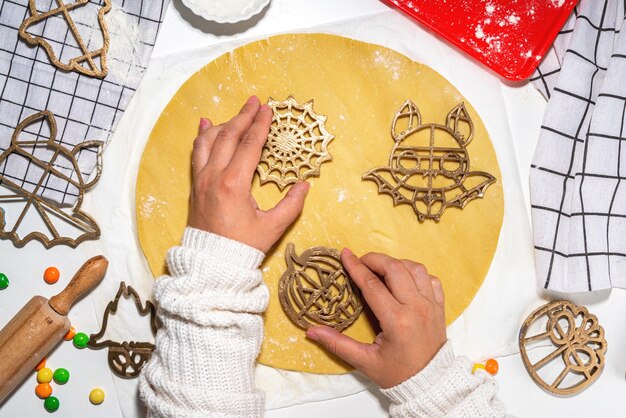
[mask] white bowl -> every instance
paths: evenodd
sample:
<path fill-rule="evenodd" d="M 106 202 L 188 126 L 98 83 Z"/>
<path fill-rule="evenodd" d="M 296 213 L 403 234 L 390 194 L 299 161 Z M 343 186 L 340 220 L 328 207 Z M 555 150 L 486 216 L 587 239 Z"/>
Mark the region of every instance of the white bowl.
<path fill-rule="evenodd" d="M 261 11 L 271 0 L 182 0 L 185 5 L 195 14 L 202 17 L 207 20 L 219 23 L 234 23 L 247 20 Z"/>

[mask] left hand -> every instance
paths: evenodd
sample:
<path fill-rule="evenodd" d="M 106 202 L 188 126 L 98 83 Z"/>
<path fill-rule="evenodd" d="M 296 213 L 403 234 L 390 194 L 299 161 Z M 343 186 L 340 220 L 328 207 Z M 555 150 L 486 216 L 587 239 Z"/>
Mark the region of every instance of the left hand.
<path fill-rule="evenodd" d="M 257 97 L 252 96 L 244 105 L 239 114 L 223 125 L 213 126 L 209 120 L 203 118 L 200 123 L 199 135 L 194 142 L 192 161 L 193 171 L 193 183 L 190 201 L 189 226 L 210 232 L 238 241 L 267 253 L 299 215 L 302 210 L 309 185 L 305 182 L 299 182 L 292 186 L 282 200 L 273 208 L 266 211 L 260 209 L 251 192 L 251 184 L 265 144 L 267 139 L 272 119 L 272 110 L 266 105 L 261 105 Z"/>

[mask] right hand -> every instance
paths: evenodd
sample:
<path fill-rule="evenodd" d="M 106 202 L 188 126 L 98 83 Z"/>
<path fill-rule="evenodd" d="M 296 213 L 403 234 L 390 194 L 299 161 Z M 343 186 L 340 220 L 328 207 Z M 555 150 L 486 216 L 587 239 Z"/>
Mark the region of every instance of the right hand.
<path fill-rule="evenodd" d="M 192 159 L 193 173 L 193 183 L 190 201 L 189 226 L 238 241 L 267 253 L 301 213 L 309 187 L 308 183 L 300 181 L 291 187 L 284 197 L 275 207 L 265 211 L 260 208 L 251 193 L 251 184 L 261 157 L 263 148 L 267 140 L 272 120 L 272 110 L 266 104 L 261 105 L 257 97 L 252 96 L 244 105 L 239 114 L 224 124 L 215 126 L 207 119 L 201 119 L 199 134 L 195 140 Z"/>
<path fill-rule="evenodd" d="M 378 320 L 382 330 L 376 337 L 372 344 L 361 343 L 327 326 L 312 326 L 306 332 L 307 336 L 355 367 L 384 389 L 398 385 L 421 371 L 438 352 L 447 340 L 444 311 L 444 295 L 441 283 L 436 277 L 429 275 L 424 266 L 409 260 L 399 260 L 380 253 L 369 253 L 360 259 L 347 249 L 343 249 L 341 256 L 342 263 L 354 282 L 360 288 L 364 298 Z"/>

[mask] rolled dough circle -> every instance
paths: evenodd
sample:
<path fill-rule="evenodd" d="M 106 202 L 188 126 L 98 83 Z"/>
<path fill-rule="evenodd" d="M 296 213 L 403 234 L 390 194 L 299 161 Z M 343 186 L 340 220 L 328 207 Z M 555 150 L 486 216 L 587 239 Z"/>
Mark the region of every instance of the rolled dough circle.
<path fill-rule="evenodd" d="M 322 34 L 289 34 L 253 42 L 218 58 L 191 76 L 170 101 L 153 129 L 142 158 L 137 180 L 136 203 L 139 240 L 154 276 L 166 273 L 165 254 L 170 247 L 178 244 L 187 221 L 188 199 L 191 183 L 191 150 L 200 117 L 209 117 L 215 123 L 225 122 L 237 113 L 242 103 L 253 93 L 264 100 L 270 97 L 282 101 L 292 94 L 301 104 L 313 98 L 316 113 L 329 116 L 325 126 L 335 138 L 328 147 L 334 160 L 322 164 L 320 177 L 309 179 L 311 187 L 303 213 L 284 237 L 267 256 L 262 267 L 264 278 L 270 290 L 270 302 L 265 317 L 265 338 L 258 361 L 268 366 L 305 372 L 339 374 L 352 370 L 349 366 L 306 338 L 303 331 L 291 322 L 281 309 L 277 284 L 286 267 L 284 253 L 287 243 L 294 243 L 298 254 L 311 247 L 349 248 L 357 254 L 373 251 L 418 261 L 427 266 L 431 274 L 441 278 L 446 294 L 446 319 L 448 324 L 455 320 L 471 302 L 486 276 L 497 246 L 504 210 L 501 177 L 494 149 L 484 126 L 475 110 L 448 81 L 431 69 L 387 48 L 342 37 Z M 474 139 L 467 147 L 472 171 L 486 171 L 499 180 L 487 189 L 484 198 L 473 200 L 464 209 L 450 208 L 444 213 L 440 222 L 428 221 L 419 223 L 410 205 L 394 205 L 390 195 L 379 194 L 375 183 L 360 179 L 367 170 L 386 165 L 394 143 L 390 132 L 393 116 L 408 98 L 419 107 L 423 123 L 445 124 L 447 113 L 463 100 L 475 126 Z M 272 182 L 261 186 L 256 175 L 252 188 L 260 207 L 266 209 L 273 207 L 283 195 Z M 371 342 L 376 334 L 369 315 L 365 312 L 344 333 L 361 341 Z"/>

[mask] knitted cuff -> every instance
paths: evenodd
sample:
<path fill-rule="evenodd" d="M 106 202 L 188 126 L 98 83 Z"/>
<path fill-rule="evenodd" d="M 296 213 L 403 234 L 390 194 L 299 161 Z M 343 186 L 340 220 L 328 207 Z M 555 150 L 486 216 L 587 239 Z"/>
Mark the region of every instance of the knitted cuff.
<path fill-rule="evenodd" d="M 413 400 L 438 386 L 442 378 L 446 375 L 445 370 L 453 365 L 455 358 L 451 344 L 448 340 L 426 367 L 412 377 L 401 383 L 393 387 L 386 389 L 381 389 L 381 392 L 390 399 L 392 403 L 399 404 Z"/>
<path fill-rule="evenodd" d="M 235 263 L 238 267 L 244 270 L 253 270 L 259 267 L 264 258 L 264 254 L 259 250 L 237 241 L 215 234 L 190 227 L 186 227 L 181 244 L 182 246 L 194 249 L 203 252 L 211 252 L 219 255 L 223 258 Z"/>
<path fill-rule="evenodd" d="M 269 297 L 268 289 L 258 268 L 264 257 L 262 252 L 239 242 L 214 234 L 191 228 L 187 228 L 184 233 L 182 246 L 174 247 L 168 251 L 167 260 L 170 276 L 163 276 L 156 281 L 154 288 L 155 299 L 163 311 L 202 326 L 230 326 L 244 320 L 241 314 L 257 315 L 265 311 Z"/>

